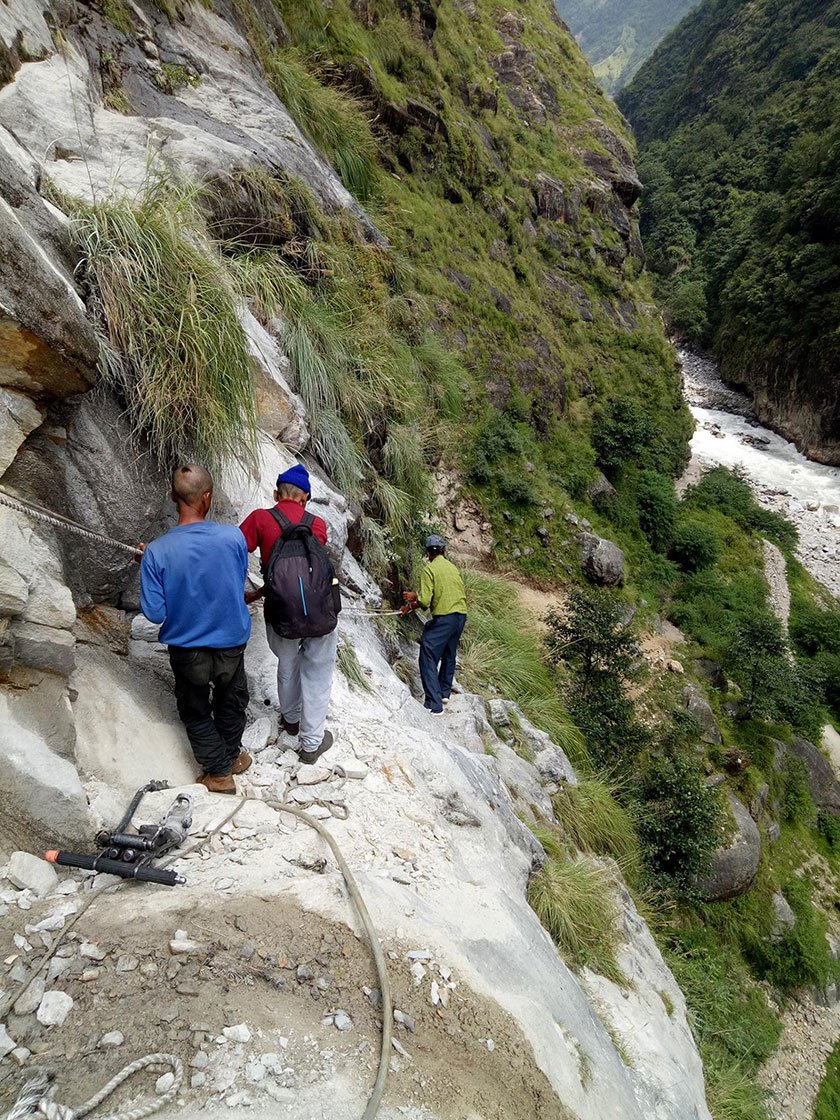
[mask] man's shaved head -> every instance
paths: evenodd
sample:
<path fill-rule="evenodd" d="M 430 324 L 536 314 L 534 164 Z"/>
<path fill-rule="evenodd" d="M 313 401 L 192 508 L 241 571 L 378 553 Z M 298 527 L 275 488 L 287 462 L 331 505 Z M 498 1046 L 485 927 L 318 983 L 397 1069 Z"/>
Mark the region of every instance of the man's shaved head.
<path fill-rule="evenodd" d="M 213 491 L 213 481 L 211 475 L 204 467 L 194 464 L 187 464 L 178 468 L 173 472 L 172 481 L 172 490 L 173 498 L 180 503 L 190 506 L 196 506 L 203 495 Z"/>

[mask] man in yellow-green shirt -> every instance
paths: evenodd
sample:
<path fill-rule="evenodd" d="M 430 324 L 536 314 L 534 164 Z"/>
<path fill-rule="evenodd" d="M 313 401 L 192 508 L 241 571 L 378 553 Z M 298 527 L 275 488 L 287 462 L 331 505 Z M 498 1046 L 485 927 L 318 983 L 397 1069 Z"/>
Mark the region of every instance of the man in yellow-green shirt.
<path fill-rule="evenodd" d="M 446 542 L 439 536 L 431 535 L 426 539 L 425 546 L 428 561 L 421 573 L 420 593 L 406 592 L 403 597 L 410 609 L 431 609 L 432 617 L 424 628 L 420 643 L 419 664 L 425 697 L 424 706 L 433 713 L 439 714 L 450 697 L 455 669 L 458 644 L 467 620 L 465 591 L 463 580 L 456 566 L 445 557 Z"/>

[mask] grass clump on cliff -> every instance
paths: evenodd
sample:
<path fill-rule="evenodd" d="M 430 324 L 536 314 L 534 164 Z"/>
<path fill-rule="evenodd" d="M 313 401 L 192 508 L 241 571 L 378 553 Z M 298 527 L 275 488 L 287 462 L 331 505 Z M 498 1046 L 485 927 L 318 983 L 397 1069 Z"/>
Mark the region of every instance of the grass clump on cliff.
<path fill-rule="evenodd" d="M 211 241 L 193 191 L 158 187 L 152 188 L 136 206 L 120 199 L 73 207 L 73 231 L 81 253 L 81 266 L 101 318 L 103 335 L 102 370 L 124 396 L 134 429 L 148 435 L 154 450 L 163 462 L 187 455 L 212 466 L 245 457 L 253 450 L 256 438 L 251 365 L 237 307 L 240 296 L 222 257 Z"/>
<path fill-rule="evenodd" d="M 578 785 L 563 785 L 552 799 L 555 816 L 563 831 L 578 849 L 612 857 L 617 861 L 625 877 L 632 879 L 637 876 L 641 862 L 640 851 L 632 816 L 616 799 L 616 787 L 604 776 L 582 778 Z"/>
<path fill-rule="evenodd" d="M 293 50 L 272 52 L 263 58 L 263 66 L 269 84 L 304 133 L 326 156 L 349 191 L 361 202 L 374 195 L 379 174 L 376 159 L 376 145 L 367 120 L 360 107 L 350 95 L 322 83 L 312 74 Z"/>
<path fill-rule="evenodd" d="M 512 700 L 576 762 L 586 761 L 586 750 L 580 733 L 571 721 L 558 694 L 555 676 L 543 659 L 539 638 L 533 631 L 517 599 L 514 585 L 501 578 L 467 569 L 463 571 L 469 607 L 469 622 L 461 643 L 459 657 L 467 682 L 481 691 L 491 687 L 499 695 Z"/>
<path fill-rule="evenodd" d="M 577 967 L 587 967 L 617 983 L 626 983 L 615 956 L 618 945 L 618 911 L 614 896 L 614 884 L 608 870 L 590 858 L 576 854 L 565 841 L 557 828 L 546 824 L 537 826 L 532 830 L 546 851 L 547 860 L 543 867 L 532 876 L 528 890 L 528 902 L 568 963 Z"/>

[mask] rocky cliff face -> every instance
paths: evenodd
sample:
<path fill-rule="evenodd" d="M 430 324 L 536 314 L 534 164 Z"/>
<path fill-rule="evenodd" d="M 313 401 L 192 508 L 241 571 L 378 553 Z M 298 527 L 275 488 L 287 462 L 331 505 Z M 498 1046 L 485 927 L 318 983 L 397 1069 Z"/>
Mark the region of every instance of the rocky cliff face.
<path fill-rule="evenodd" d="M 353 243 L 385 254 L 389 242 L 266 82 L 266 43 L 287 44 L 290 32 L 270 3 L 196 5 L 11 1 L 0 12 L 0 255 L 0 487 L 129 544 L 159 534 L 172 518 L 156 448 L 136 426 L 122 396 L 99 376 L 104 321 L 100 293 L 80 264 L 73 215 L 77 203 L 143 199 L 163 177 L 205 185 L 256 172 L 302 183 L 322 219 L 342 223 Z M 339 678 L 330 715 L 339 743 L 335 759 L 360 772 L 346 790 L 350 821 L 331 825 L 362 874 L 363 889 L 394 960 L 409 948 L 427 945 L 470 1007 L 485 1006 L 506 1040 L 464 1099 L 475 1116 L 492 1090 L 519 1117 L 706 1119 L 702 1071 L 686 1020 L 684 1001 L 614 868 L 607 867 L 623 922 L 619 963 L 628 985 L 568 969 L 525 901 L 525 886 L 543 852 L 516 815 L 535 806 L 550 818 L 553 782 L 576 779 L 561 751 L 522 718 L 536 762 L 524 762 L 487 722 L 482 700 L 466 694 L 436 723 L 391 668 L 398 653 L 413 661 L 414 650 L 347 614 L 342 621 L 342 643 L 354 650 L 370 692 Z M 5 773 L 0 848 L 37 850 L 47 844 L 88 845 L 98 825 L 114 820 L 130 792 L 153 776 L 182 786 L 195 775 L 175 711 L 165 654 L 138 609 L 136 569 L 126 554 L 0 507 L 0 750 Z M 628 149 L 618 133 L 593 120 L 572 127 L 585 175 L 527 174 L 509 204 L 534 244 L 557 244 L 551 300 L 523 321 L 500 286 L 491 320 L 481 320 L 468 274 L 486 258 L 484 243 L 465 254 L 452 301 L 438 295 L 439 329 L 455 335 L 473 308 L 483 348 L 507 333 L 530 340 L 516 379 L 507 371 L 501 397 L 525 384 L 561 413 L 583 377 L 532 332 L 560 301 L 579 326 L 628 333 L 626 319 L 646 314 L 629 299 L 626 277 L 640 253 L 633 204 L 639 190 Z M 382 595 L 361 564 L 362 500 L 342 494 L 316 460 L 318 423 L 295 391 L 288 324 L 240 300 L 238 337 L 251 361 L 257 433 L 249 466 L 229 466 L 218 481 L 216 517 L 230 521 L 267 502 L 276 472 L 303 456 L 315 474 L 314 507 L 329 522 L 331 546 L 347 601 L 376 606 Z M 217 911 L 219 890 L 231 890 L 237 914 L 291 895 L 298 922 L 351 921 L 333 874 L 322 875 L 308 836 L 277 832 L 272 818 L 239 825 L 207 862 L 194 860 L 189 885 L 180 896 L 132 895 L 131 919 L 146 919 L 150 960 L 132 976 L 139 1007 L 158 997 L 154 937 L 166 940 L 168 915 Z M 311 799 L 276 731 L 272 661 L 256 618 L 248 666 L 253 701 L 247 738 L 258 759 L 245 788 L 307 804 L 340 796 L 333 773 L 319 774 Z M 545 10 L 509 15 L 500 20 L 487 65 L 526 129 L 554 119 L 567 97 L 560 83 L 546 80 L 533 39 Z M 71 1035 L 96 1041 L 103 997 L 72 963 L 58 981 L 77 1003 L 52 1043 L 72 1056 Z M 297 1116 L 319 1116 L 324 1092 L 336 1093 L 338 1117 L 354 1115 L 364 1089 L 358 1077 L 303 1068 Z M 454 1047 L 469 1065 L 477 1046 L 492 1059 L 495 1042 L 442 1007 L 424 1041 L 442 1068 Z M 393 1098 L 384 1116 L 454 1117 L 454 1105 L 397 1062 Z M 381 111 L 402 134 L 426 147 L 447 122 L 444 110 L 382 97 Z M 195 1086 L 186 1111 L 236 1104 L 244 1073 L 225 1067 Z M 38 1053 L 41 1041 L 33 1010 L 21 1010 L 6 1024 L 15 1041 Z M 17 933 L 31 894 L 5 891 L 3 937 Z M 497 247 L 494 280 L 508 286 L 520 267 L 511 248 Z M 225 219 L 251 229 L 255 214 L 230 189 Z M 586 260 L 604 280 L 592 299 L 580 284 Z M 198 800 L 197 829 L 206 828 L 217 806 Z M 425 1008 L 428 994 L 417 984 L 403 998 Z M 466 192 L 452 207 L 487 206 Z M 318 1004 L 313 1023 L 299 1034 L 323 1032 Z M 218 1034 L 218 1000 L 206 1012 Z M 472 4 L 458 18 L 486 19 Z M 407 236 L 390 223 L 389 239 Z"/>

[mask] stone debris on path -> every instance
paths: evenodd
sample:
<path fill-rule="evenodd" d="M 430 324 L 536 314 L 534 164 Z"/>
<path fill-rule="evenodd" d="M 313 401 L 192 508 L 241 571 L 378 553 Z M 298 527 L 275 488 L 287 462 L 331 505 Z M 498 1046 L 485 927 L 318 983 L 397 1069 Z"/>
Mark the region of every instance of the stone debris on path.
<path fill-rule="evenodd" d="M 840 1036 L 840 1003 L 829 1007 L 822 1007 L 809 998 L 800 997 L 792 1002 L 782 1015 L 783 1031 L 777 1050 L 759 1070 L 759 1081 L 769 1093 L 769 1107 L 774 1120 L 812 1120 L 814 1103 L 824 1076 L 826 1062 Z"/>
<path fill-rule="evenodd" d="M 582 1045 L 607 1056 L 612 1044 L 589 1015 L 587 999 L 525 904 L 525 884 L 539 852 L 516 812 L 534 803 L 552 811 L 546 790 L 577 779 L 567 757 L 510 702 L 496 699 L 502 735 L 514 716 L 537 761 L 528 764 L 493 730 L 483 700 L 464 692 L 453 699 L 443 720 L 433 724 L 393 675 L 372 625 L 353 622 L 354 644 L 375 691 L 352 695 L 339 677 L 331 717 L 337 746 L 307 772 L 270 719 L 255 732 L 254 765 L 236 784 L 253 798 L 210 837 L 228 807 L 198 786 L 188 787 L 195 803 L 191 840 L 207 839 L 206 846 L 178 863 L 188 882 L 173 892 L 117 892 L 102 917 L 120 912 L 134 929 L 140 917 L 158 924 L 159 904 L 177 906 L 155 944 L 116 943 L 98 926 L 95 910 L 51 962 L 46 988 L 63 987 L 75 1002 L 65 1027 L 49 1027 L 53 1048 L 70 1057 L 82 1050 L 105 1057 L 124 1034 L 119 1056 L 129 1061 L 137 1049 L 173 1048 L 189 1065 L 189 1091 L 209 1109 L 263 1108 L 294 1103 L 296 1120 L 319 1120 L 313 1100 L 341 1091 L 348 1116 L 375 1075 L 377 1024 L 383 996 L 372 983 L 365 942 L 353 940 L 350 958 L 362 972 L 355 986 L 346 985 L 346 959 L 330 947 L 299 955 L 254 928 L 250 905 L 278 902 L 288 890 L 300 915 L 343 924 L 354 921 L 342 879 L 324 843 L 309 827 L 262 804 L 262 797 L 312 804 L 311 814 L 323 818 L 352 865 L 385 944 L 395 994 L 394 1084 L 407 1102 L 432 1104 L 435 1090 L 446 1100 L 455 1090 L 435 1063 L 455 1045 L 493 1060 L 493 1071 L 505 1068 L 506 1030 L 523 1031 L 528 1051 L 543 1048 L 541 1063 L 514 1075 L 523 1093 L 566 1059 L 556 1045 L 558 1020 L 575 1037 L 601 1032 Z M 676 1100 L 693 1102 L 692 1078 L 700 1069 L 689 1033 L 676 1033 L 659 996 L 647 1006 L 643 993 L 670 989 L 672 980 L 651 945 L 631 965 L 639 995 L 608 990 L 605 1001 L 630 1006 L 631 1023 L 648 1023 L 659 1014 L 657 1076 Z M 598 1092 L 629 1120 L 639 1120 L 637 1091 L 619 1057 L 598 1080 Z M 137 1019 L 105 1018 L 132 991 L 146 993 L 151 1035 L 138 1036 Z M 491 994 L 495 1015 L 510 1011 L 512 1021 L 476 1019 L 470 1008 L 488 973 L 501 977 Z M 45 930 L 21 938 L 17 963 L 38 959 L 42 939 L 62 934 Z M 60 883 L 45 903 L 32 896 L 32 927 L 59 912 Z M 169 807 L 172 789 L 146 795 L 142 817 L 153 821 Z M 42 1036 L 31 1029 L 7 1031 L 14 1049 L 38 1051 Z M 539 1015 L 517 1011 L 522 990 L 539 991 Z M 505 971 L 512 945 L 522 947 L 522 976 Z M 505 942 L 487 936 L 502 911 Z M 348 820 L 332 819 L 330 805 L 347 805 Z M 224 934 L 210 917 L 224 911 L 230 916 Z M 259 1016 L 277 1006 L 278 1019 L 270 1027 Z M 24 892 L 13 891 L 7 905 L 16 911 Z M 208 1005 L 207 992 L 219 992 L 218 1001 Z M 253 681 L 263 670 L 249 665 Z M 660 1034 L 668 1040 L 663 1059 Z"/>

